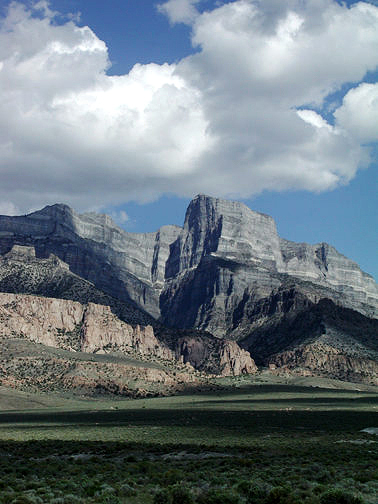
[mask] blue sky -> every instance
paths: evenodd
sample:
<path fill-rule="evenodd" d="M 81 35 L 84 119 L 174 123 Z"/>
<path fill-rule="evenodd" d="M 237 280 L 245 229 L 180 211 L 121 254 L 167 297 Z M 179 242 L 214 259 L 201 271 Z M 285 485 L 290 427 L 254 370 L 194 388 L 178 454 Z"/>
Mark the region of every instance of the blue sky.
<path fill-rule="evenodd" d="M 67 203 L 80 211 L 94 209 L 112 214 L 117 222 L 129 231 L 152 231 L 167 223 L 182 224 L 189 199 L 199 192 L 243 201 L 251 208 L 274 216 L 281 236 L 296 241 L 316 242 L 327 241 L 378 279 L 377 248 L 377 188 L 378 93 L 377 79 L 378 3 L 334 2 L 330 0 L 281 0 L 217 2 L 213 1 L 173 0 L 156 2 L 145 0 L 54 0 L 48 2 L 16 2 L 9 11 L 10 2 L 2 0 L 0 4 L 3 21 L 0 33 L 0 83 L 5 91 L 0 105 L 1 163 L 0 213 L 23 213 L 58 201 Z"/>

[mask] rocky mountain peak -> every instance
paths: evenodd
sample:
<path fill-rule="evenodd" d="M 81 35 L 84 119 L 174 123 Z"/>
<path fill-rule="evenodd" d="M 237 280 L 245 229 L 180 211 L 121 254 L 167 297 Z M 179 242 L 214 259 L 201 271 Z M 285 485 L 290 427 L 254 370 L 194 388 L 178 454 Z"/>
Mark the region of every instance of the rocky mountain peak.
<path fill-rule="evenodd" d="M 279 240 L 274 220 L 270 216 L 253 211 L 241 202 L 226 200 L 199 194 L 190 203 L 186 213 L 184 229 L 176 248 L 176 253 L 180 254 L 180 260 L 172 258 L 176 266 L 169 272 L 175 274 L 183 269 L 192 267 L 199 263 L 204 256 L 211 254 L 227 260 L 233 260 L 243 263 L 247 262 L 259 264 L 274 270 L 282 267 L 282 258 Z"/>
<path fill-rule="evenodd" d="M 361 333 L 369 322 L 353 314 L 351 324 L 344 328 L 342 320 L 337 314 L 341 306 L 355 310 L 370 318 L 377 317 L 378 288 L 372 277 L 361 271 L 357 264 L 337 252 L 335 248 L 325 243 L 313 245 L 288 241 L 278 236 L 274 220 L 267 215 L 252 211 L 243 203 L 225 200 L 200 194 L 192 200 L 186 213 L 184 227 L 164 226 L 154 233 L 129 233 L 117 226 L 109 216 L 91 213 L 79 214 L 63 204 L 52 205 L 26 216 L 12 217 L 0 215 L 0 284 L 6 292 L 40 295 L 82 303 L 86 306 L 90 303 L 111 307 L 111 313 L 121 316 L 123 321 L 145 325 L 146 319 L 163 335 L 172 353 L 181 348 L 178 356 L 191 355 L 199 370 L 216 354 L 215 363 L 232 362 L 232 372 L 254 372 L 247 353 L 240 352 L 236 344 L 222 343 L 228 339 L 245 343 L 252 356 L 267 364 L 272 353 L 292 350 L 276 346 L 279 333 L 293 341 L 299 333 L 307 340 L 309 336 L 324 337 L 341 332 L 347 334 L 341 340 L 347 342 L 355 324 Z M 333 301 L 336 308 L 335 322 L 324 317 L 331 311 L 320 304 L 322 311 L 319 321 L 314 307 L 323 297 Z M 179 330 L 194 330 L 194 335 L 182 340 Z M 346 356 L 348 343 L 342 343 Z"/>
<path fill-rule="evenodd" d="M 154 233 L 129 233 L 117 226 L 109 216 L 94 213 L 78 214 L 65 204 L 52 205 L 26 216 L 14 217 L 0 216 L 0 253 L 7 253 L 13 245 L 34 246 L 38 257 L 48 257 L 52 253 L 68 264 L 72 272 L 90 281 L 110 295 L 125 301 L 132 301 L 155 318 L 161 317 L 173 325 L 178 317 L 193 312 L 183 326 L 209 328 L 219 334 L 234 324 L 235 315 L 226 315 L 226 310 L 238 310 L 243 313 L 246 295 L 254 298 L 269 297 L 273 290 L 278 288 L 285 277 L 313 283 L 334 292 L 333 299 L 345 297 L 344 305 L 375 316 L 378 297 L 378 290 L 373 278 L 361 271 L 357 264 L 341 255 L 331 246 L 325 243 L 314 245 L 293 242 L 279 238 L 274 220 L 270 216 L 253 211 L 242 203 L 199 194 L 189 203 L 183 228 L 176 226 L 164 226 Z M 182 306 L 183 301 L 190 304 L 189 309 Z"/>
<path fill-rule="evenodd" d="M 27 216 L 31 217 L 41 215 L 57 216 L 62 215 L 69 215 L 77 213 L 71 208 L 71 207 L 66 204 L 62 203 L 58 203 L 51 205 L 47 205 L 41 209 L 34 212 L 33 212 Z"/>

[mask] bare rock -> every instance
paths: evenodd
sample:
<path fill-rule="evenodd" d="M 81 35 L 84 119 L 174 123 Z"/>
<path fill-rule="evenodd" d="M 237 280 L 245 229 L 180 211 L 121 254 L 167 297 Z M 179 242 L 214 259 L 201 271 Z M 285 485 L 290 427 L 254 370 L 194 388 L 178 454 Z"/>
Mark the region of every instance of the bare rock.
<path fill-rule="evenodd" d="M 27 285 L 31 293 L 80 301 L 81 309 L 51 303 L 52 316 L 44 321 L 42 311 L 28 302 L 16 321 L 8 324 L 10 331 L 28 334 L 30 338 L 74 349 L 82 347 L 81 335 L 87 348 L 95 352 L 126 351 L 130 348 L 144 356 L 154 355 L 158 358 L 180 358 L 197 368 L 218 374 L 243 372 L 254 369 L 254 363 L 239 349 L 231 344 L 229 340 L 239 341 L 258 364 L 266 364 L 270 357 L 300 348 L 310 331 L 298 336 L 296 329 L 298 320 L 309 315 L 308 310 L 326 298 L 340 308 L 348 308 L 371 320 L 376 319 L 378 311 L 378 287 L 373 278 L 327 243 L 313 245 L 290 242 L 279 237 L 272 217 L 251 210 L 241 203 L 199 195 L 189 204 L 183 228 L 176 226 L 164 226 L 155 233 L 128 233 L 116 226 L 109 216 L 91 213 L 79 215 L 66 205 L 53 205 L 23 217 L 0 216 L 0 289 L 19 291 Z M 364 332 L 366 321 L 355 316 L 351 326 L 342 330 L 344 337 L 340 354 L 349 357 L 347 345 L 348 337 L 361 342 L 355 334 Z M 174 341 L 168 344 L 162 335 L 166 326 L 188 330 L 173 335 Z M 208 332 L 220 339 L 191 334 L 192 329 Z M 90 303 L 110 306 L 110 310 L 92 307 Z M 4 321 L 10 311 L 3 305 L 1 309 Z M 36 315 L 35 327 L 29 318 L 33 309 Z M 57 320 L 60 310 L 64 319 L 59 327 Z M 75 321 L 81 310 L 82 315 L 78 326 Z M 282 330 L 283 340 L 278 336 L 277 329 Z"/>
<path fill-rule="evenodd" d="M 255 363 L 248 352 L 240 348 L 236 342 L 225 340 L 216 340 L 202 334 L 202 338 L 188 337 L 183 337 L 178 340 L 176 348 L 176 355 L 179 360 L 181 358 L 184 363 L 189 363 L 196 369 L 209 373 L 224 376 L 247 374 L 254 374 L 257 370 Z"/>
<path fill-rule="evenodd" d="M 121 321 L 111 312 L 109 307 L 89 303 L 85 310 L 81 330 L 81 347 L 82 351 L 93 353 L 105 349 L 108 351 L 119 351 L 130 354 L 135 353 L 144 357 L 151 356 L 163 359 L 170 360 L 174 359 L 173 352 L 156 338 L 152 326 L 143 327 L 139 325 L 134 327 Z"/>
<path fill-rule="evenodd" d="M 232 375 L 255 372 L 256 368 L 250 356 L 235 343 L 216 339 L 210 335 L 205 337 L 194 335 L 177 346 L 176 350 L 172 350 L 167 344 L 156 337 L 152 326 L 130 325 L 117 318 L 111 311 L 109 306 L 98 305 L 91 303 L 84 305 L 74 301 L 19 294 L 0 293 L 0 339 L 5 340 L 12 338 L 20 338 L 51 347 L 70 351 L 97 354 L 117 353 L 139 359 L 146 362 L 170 363 L 175 369 L 182 360 L 192 366 L 187 371 L 198 369 L 211 374 Z M 193 350 L 188 359 L 185 345 L 189 344 Z M 186 357 L 181 359 L 182 351 L 185 352 Z"/>

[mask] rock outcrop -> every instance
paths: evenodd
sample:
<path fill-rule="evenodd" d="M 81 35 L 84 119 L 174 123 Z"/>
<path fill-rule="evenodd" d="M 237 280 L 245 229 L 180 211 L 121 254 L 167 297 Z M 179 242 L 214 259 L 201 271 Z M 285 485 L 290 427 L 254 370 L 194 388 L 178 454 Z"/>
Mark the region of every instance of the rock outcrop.
<path fill-rule="evenodd" d="M 22 337 L 41 344 L 71 351 L 82 351 L 92 353 L 108 350 L 120 351 L 127 354 L 134 354 L 170 360 L 174 359 L 173 353 L 155 337 L 152 326 L 143 327 L 138 325 L 134 327 L 121 321 L 113 314 L 108 306 L 103 306 L 90 303 L 83 305 L 78 302 L 60 299 L 18 294 L 0 293 L 0 338 L 6 338 L 12 336 Z"/>
<path fill-rule="evenodd" d="M 249 350 L 251 354 L 255 356 L 258 364 L 305 375 L 318 375 L 350 381 L 368 383 L 378 385 L 378 320 L 368 318 L 355 311 L 338 306 L 328 299 L 324 299 L 315 304 L 310 304 L 298 312 L 288 310 L 283 317 L 272 318 L 268 323 L 253 331 L 240 343 L 242 347 Z"/>
<path fill-rule="evenodd" d="M 203 334 L 201 338 L 188 336 L 181 337 L 178 341 L 176 347 L 176 357 L 184 363 L 189 363 L 197 369 L 209 373 L 213 373 L 220 376 L 238 375 L 245 374 L 253 374 L 258 370 L 250 355 L 247 351 L 241 349 L 234 341 L 224 340 L 215 340 Z"/>
<path fill-rule="evenodd" d="M 296 349 L 308 344 L 296 338 L 299 321 L 324 299 L 331 300 L 337 308 L 351 310 L 366 318 L 354 320 L 363 333 L 365 320 L 376 319 L 378 311 L 378 287 L 373 278 L 327 243 L 313 245 L 290 242 L 279 237 L 273 219 L 266 215 L 254 212 L 241 203 L 199 195 L 189 204 L 183 228 L 176 226 L 164 226 L 155 233 L 128 233 L 116 226 L 109 216 L 90 213 L 79 215 L 66 205 L 56 204 L 25 216 L 16 217 L 0 216 L 0 291 L 21 292 L 66 299 L 80 303 L 89 320 L 91 310 L 99 310 L 87 333 L 87 350 L 99 352 L 106 348 L 125 350 L 129 346 L 137 349 L 141 356 L 156 351 L 158 358 L 181 358 L 198 369 L 219 374 L 253 372 L 255 364 L 235 343 L 240 342 L 261 365 L 274 364 L 273 357 L 287 368 L 289 356 L 298 363 Z M 338 356 L 344 367 L 337 365 L 340 376 L 347 376 L 348 363 Z M 279 331 L 292 335 L 283 341 L 297 346 L 281 346 Z M 133 329 L 121 341 L 119 335 L 127 332 L 121 323 L 129 324 Z M 355 339 L 353 328 L 346 327 L 344 344 L 350 336 Z M 80 334 L 85 336 L 86 322 L 81 318 Z M 339 348 L 339 355 L 349 356 L 347 348 Z M 94 308 L 90 303 L 111 308 Z M 315 347 L 306 347 L 306 352 L 313 352 Z M 106 327 L 105 320 L 112 320 L 111 326 Z M 135 333 L 137 325 L 144 336 Z M 54 337 L 45 332 L 46 341 Z M 359 356 L 353 361 L 358 369 Z M 152 326 L 150 330 L 141 329 L 148 325 Z"/>
<path fill-rule="evenodd" d="M 70 397 L 77 395 L 81 396 L 94 396 L 105 395 L 131 397 L 135 398 L 171 394 L 192 387 L 199 387 L 205 379 L 191 368 L 181 365 L 166 365 L 134 359 L 123 355 L 105 354 L 92 354 L 62 350 L 31 342 L 25 339 L 13 337 L 0 340 L 2 357 L 0 361 L 0 384 L 6 387 L 31 392 L 58 392 Z"/>
<path fill-rule="evenodd" d="M 123 302 L 99 290 L 90 282 L 71 272 L 68 264 L 51 253 L 48 258 L 36 258 L 34 246 L 24 246 L 14 245 L 9 252 L 0 257 L 0 292 L 31 294 L 62 299 L 77 301 L 82 304 L 92 303 L 110 306 L 111 310 L 120 319 L 132 325 L 149 325 L 157 323 L 151 316 L 131 302 Z"/>
<path fill-rule="evenodd" d="M 377 316 L 378 288 L 371 276 L 361 271 L 357 264 L 341 255 L 332 247 L 324 243 L 316 245 L 298 244 L 279 238 L 273 219 L 266 215 L 254 212 L 241 203 L 199 195 L 189 204 L 183 229 L 177 226 L 164 226 L 155 233 L 128 233 L 116 226 L 109 216 L 92 214 L 79 215 L 67 206 L 60 204 L 46 207 L 29 215 L 17 217 L 0 216 L 0 252 L 5 255 L 14 245 L 33 246 L 37 256 L 46 258 L 53 254 L 69 265 L 70 271 L 93 283 L 96 288 L 120 300 L 133 303 L 156 319 L 160 318 L 164 324 L 205 329 L 220 336 L 231 335 L 230 315 L 246 295 L 256 300 L 263 299 L 289 279 L 300 282 L 304 289 L 316 287 L 328 290 L 330 298 L 369 316 Z"/>
<path fill-rule="evenodd" d="M 84 305 L 75 301 L 20 294 L 0 293 L 0 339 L 21 338 L 47 346 L 74 352 L 120 354 L 145 361 L 160 362 L 167 362 L 174 366 L 181 362 L 199 370 L 214 375 L 233 375 L 256 372 L 256 367 L 248 352 L 241 350 L 236 343 L 217 339 L 211 336 L 201 337 L 193 335 L 189 338 L 191 342 L 198 345 L 198 350 L 195 355 L 182 354 L 184 336 L 178 341 L 173 340 L 171 347 L 156 337 L 152 326 L 132 326 L 122 321 L 111 312 L 110 307 L 91 303 Z"/>
<path fill-rule="evenodd" d="M 356 355 L 352 356 L 345 353 L 345 350 L 336 349 L 332 346 L 327 345 L 317 342 L 313 344 L 300 346 L 292 350 L 288 350 L 273 356 L 269 360 L 269 367 L 279 369 L 280 373 L 285 372 L 293 373 L 305 376 L 322 376 L 346 381 L 359 382 L 367 384 L 378 385 L 378 366 L 377 359 L 365 358 Z"/>
<path fill-rule="evenodd" d="M 279 238 L 272 218 L 252 211 L 241 203 L 221 200 L 198 195 L 188 207 L 183 229 L 171 248 L 171 254 L 167 261 L 165 286 L 160 296 L 161 321 L 166 324 L 201 328 L 217 335 L 239 339 L 244 333 L 244 324 L 258 326 L 266 320 L 260 311 L 261 305 L 265 305 L 265 315 L 269 317 L 280 310 L 280 305 L 276 303 L 275 296 L 276 292 L 293 289 L 313 302 L 326 296 L 342 306 L 351 308 L 371 317 L 377 317 L 378 297 L 378 288 L 371 276 L 361 271 L 357 264 L 341 255 L 332 247 L 326 244 L 310 245 L 293 243 Z M 267 306 L 269 297 L 273 304 Z"/>

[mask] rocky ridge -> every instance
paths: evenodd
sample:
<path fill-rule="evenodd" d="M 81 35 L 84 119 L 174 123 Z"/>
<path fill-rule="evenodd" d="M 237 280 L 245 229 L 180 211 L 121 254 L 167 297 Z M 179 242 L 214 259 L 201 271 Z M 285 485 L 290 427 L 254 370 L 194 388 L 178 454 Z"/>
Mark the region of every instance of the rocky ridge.
<path fill-rule="evenodd" d="M 316 245 L 298 244 L 279 238 L 274 221 L 271 217 L 251 210 L 241 203 L 199 195 L 189 204 L 183 229 L 177 226 L 164 226 L 155 233 L 129 233 L 116 226 L 109 216 L 92 214 L 78 214 L 64 204 L 53 205 L 28 215 L 18 217 L 0 216 L 0 252 L 5 255 L 15 244 L 33 246 L 38 257 L 48 257 L 52 253 L 68 264 L 71 271 L 91 282 L 99 289 L 121 300 L 132 302 L 156 319 L 160 317 L 163 323 L 170 323 L 183 311 L 174 295 L 189 283 L 192 291 L 201 283 L 202 304 L 196 303 L 196 312 L 191 306 L 186 321 L 176 325 L 215 330 L 217 325 L 217 312 L 237 303 L 243 298 L 245 290 L 252 287 L 255 298 L 266 297 L 287 278 L 309 283 L 326 289 L 336 297 L 343 298 L 343 304 L 369 316 L 377 316 L 378 288 L 371 276 L 361 271 L 357 264 L 341 255 L 330 245 L 323 243 Z M 213 269 L 213 276 L 199 283 L 198 276 L 202 277 L 204 268 Z M 224 322 L 220 321 L 219 334 L 224 331 Z M 207 312 L 203 318 L 200 312 Z"/>
<path fill-rule="evenodd" d="M 0 290 L 38 294 L 109 306 L 111 314 L 132 325 L 152 325 L 155 337 L 179 360 L 190 362 L 203 371 L 209 361 L 213 370 L 228 369 L 232 372 L 253 372 L 254 365 L 232 340 L 240 342 L 261 365 L 280 365 L 290 369 L 289 359 L 296 363 L 292 368 L 300 368 L 296 349 L 303 349 L 304 341 L 313 335 L 309 326 L 302 326 L 302 335 L 292 348 L 278 345 L 278 331 L 294 323 L 290 333 L 296 334 L 295 321 L 306 316 L 325 299 L 331 300 L 338 309 L 349 308 L 358 324 L 365 324 L 358 315 L 370 320 L 378 316 L 378 288 L 373 278 L 327 243 L 312 245 L 287 241 L 278 236 L 274 220 L 268 216 L 251 210 L 241 203 L 199 195 L 189 205 L 183 227 L 165 225 L 155 233 L 129 233 L 117 227 L 108 215 L 78 214 L 65 205 L 54 205 L 25 216 L 15 217 L 0 216 Z M 362 358 L 361 370 L 370 358 L 364 351 L 365 342 L 361 342 L 362 348 L 353 365 L 358 368 L 358 359 Z M 314 351 L 318 357 L 311 360 L 320 363 L 320 350 L 331 353 L 326 345 L 315 345 L 305 351 Z M 346 340 L 350 335 L 350 328 L 345 329 L 344 347 L 337 349 L 341 356 L 349 355 Z M 339 376 L 347 377 L 348 363 L 340 358 Z M 332 325 L 335 335 L 342 325 L 339 320 Z M 331 363 L 328 370 L 324 366 L 320 372 L 331 373 Z M 258 341 L 265 341 L 264 345 L 253 344 Z M 314 364 L 311 372 L 317 372 Z M 375 371 L 369 367 L 372 377 Z"/>
<path fill-rule="evenodd" d="M 215 375 L 250 373 L 256 372 L 256 367 L 248 352 L 244 351 L 232 341 L 220 341 L 209 335 L 202 338 L 195 334 L 190 336 L 180 332 L 180 338 L 170 341 L 170 346 L 156 337 L 152 326 L 130 325 L 121 320 L 111 311 L 111 307 L 92 303 L 82 304 L 76 301 L 22 294 L 0 293 L 0 338 L 5 339 L 14 337 L 21 338 L 48 346 L 74 352 L 99 353 L 118 353 L 140 359 L 159 362 L 168 361 L 174 366 L 181 362 L 194 371 L 194 367 L 204 372 Z M 200 352 L 196 353 L 195 360 L 189 352 L 183 350 L 189 343 L 200 340 Z M 26 252 L 29 258 L 33 258 L 32 251 L 16 248 L 16 254 Z M 34 265 L 38 266 L 39 260 L 34 258 Z M 206 358 L 211 353 L 212 359 Z M 64 265 L 63 270 L 68 270 Z"/>
<path fill-rule="evenodd" d="M 378 386 L 378 320 L 368 318 L 355 311 L 338 306 L 330 300 L 323 299 L 315 304 L 309 304 L 299 312 L 287 311 L 283 317 L 273 318 L 266 324 L 255 330 L 246 338 L 239 343 L 242 347 L 249 350 L 252 355 L 258 356 L 257 363 L 284 372 L 288 371 L 306 375 L 318 375 L 350 381 L 374 384 Z"/>

